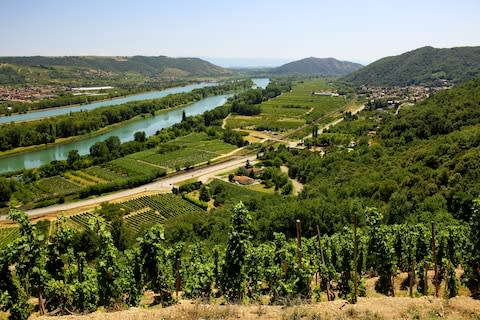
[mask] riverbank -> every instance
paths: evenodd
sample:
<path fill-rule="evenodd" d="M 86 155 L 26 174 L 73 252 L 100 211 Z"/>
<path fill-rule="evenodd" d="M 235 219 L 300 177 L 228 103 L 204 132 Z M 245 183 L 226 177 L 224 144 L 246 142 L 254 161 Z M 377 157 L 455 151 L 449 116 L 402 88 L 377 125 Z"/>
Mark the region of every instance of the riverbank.
<path fill-rule="evenodd" d="M 162 91 L 174 88 L 179 88 L 191 85 L 199 84 L 204 83 L 209 83 L 214 84 L 214 80 L 199 80 L 197 81 L 185 82 L 184 84 L 178 83 L 168 86 L 161 88 L 142 90 L 132 93 L 115 96 L 109 98 L 101 99 L 95 99 L 91 101 L 84 103 L 79 103 L 60 106 L 54 107 L 50 107 L 34 109 L 23 113 L 13 113 L 9 115 L 0 114 L 0 120 L 6 118 L 13 117 L 25 114 L 32 114 L 41 112 L 62 110 L 65 109 L 79 107 L 84 106 L 95 103 L 114 102 L 117 100 L 123 99 L 138 95 L 147 94 L 159 91 Z M 38 120 L 45 118 L 35 118 L 37 119 L 30 119 L 14 121 L 16 123 L 28 122 Z"/>
<path fill-rule="evenodd" d="M 55 142 L 39 145 L 35 145 L 17 148 L 5 151 L 0 152 L 0 159 L 8 158 L 14 156 L 21 154 L 48 149 L 56 146 L 75 142 L 84 140 L 90 138 L 96 137 L 103 134 L 110 132 L 127 124 L 132 123 L 154 117 L 149 114 L 142 114 L 134 117 L 130 119 L 101 128 L 93 132 L 81 135 L 64 138 L 57 138 Z M 171 108 L 159 110 L 155 112 L 155 116 L 178 109 L 182 108 L 187 107 L 201 100 L 197 100 L 188 103 L 176 106 Z"/>

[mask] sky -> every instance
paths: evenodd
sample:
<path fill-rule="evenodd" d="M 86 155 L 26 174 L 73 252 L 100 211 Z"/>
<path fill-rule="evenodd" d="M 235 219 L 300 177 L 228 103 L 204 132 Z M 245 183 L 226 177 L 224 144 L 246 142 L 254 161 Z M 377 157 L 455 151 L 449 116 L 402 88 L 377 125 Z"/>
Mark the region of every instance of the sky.
<path fill-rule="evenodd" d="M 124 56 L 139 55 L 207 58 L 224 66 L 270 65 L 312 56 L 321 58 L 330 57 L 367 64 L 385 56 L 395 55 L 428 45 L 435 47 L 480 46 L 480 0 L 361 0 L 203 0 L 0 0 L 0 56 L 19 56 L 42 55 L 53 56 L 76 55 L 91 55 Z"/>

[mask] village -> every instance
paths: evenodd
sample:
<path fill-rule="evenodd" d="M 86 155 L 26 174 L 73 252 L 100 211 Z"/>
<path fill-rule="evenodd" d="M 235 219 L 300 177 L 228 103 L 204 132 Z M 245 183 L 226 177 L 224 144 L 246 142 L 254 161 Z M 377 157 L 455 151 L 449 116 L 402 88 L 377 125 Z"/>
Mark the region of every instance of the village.
<path fill-rule="evenodd" d="M 443 79 L 435 81 L 434 86 L 417 85 L 398 87 L 373 87 L 361 86 L 359 93 L 359 97 L 364 97 L 368 101 L 368 105 L 374 109 L 385 108 L 396 108 L 404 103 L 417 103 L 427 98 L 434 93 L 441 90 L 451 89 L 453 85 L 450 81 Z"/>
<path fill-rule="evenodd" d="M 8 101 L 27 102 L 38 101 L 44 99 L 50 99 L 66 93 L 72 89 L 64 86 L 52 85 L 46 85 L 44 86 L 34 86 L 16 87 L 0 86 L 0 101 Z"/>

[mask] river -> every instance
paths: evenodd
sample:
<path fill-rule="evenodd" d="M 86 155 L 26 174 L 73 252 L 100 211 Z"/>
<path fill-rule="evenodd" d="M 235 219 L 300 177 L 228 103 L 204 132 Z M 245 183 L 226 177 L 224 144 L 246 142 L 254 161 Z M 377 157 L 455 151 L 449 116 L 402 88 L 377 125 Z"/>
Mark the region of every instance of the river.
<path fill-rule="evenodd" d="M 215 83 L 208 83 L 204 82 L 180 87 L 174 87 L 162 90 L 149 92 L 118 98 L 86 104 L 76 105 L 57 108 L 51 108 L 43 110 L 9 116 L 0 117 L 0 124 L 5 123 L 36 120 L 51 117 L 68 114 L 71 112 L 78 112 L 84 110 L 92 110 L 100 107 L 120 105 L 128 102 L 161 98 L 171 94 L 190 92 L 195 89 L 204 88 L 204 87 L 218 85 Z"/>
<path fill-rule="evenodd" d="M 102 141 L 111 136 L 118 136 L 122 142 L 131 141 L 135 132 L 144 130 L 147 136 L 151 136 L 157 131 L 171 126 L 181 121 L 183 110 L 189 116 L 198 115 L 224 104 L 232 94 L 221 95 L 208 97 L 184 107 L 172 110 L 165 111 L 153 117 L 149 116 L 141 120 L 130 122 L 126 124 L 100 135 L 83 139 L 78 141 L 62 144 L 54 145 L 47 148 L 30 152 L 13 155 L 6 158 L 0 159 L 0 173 L 19 170 L 25 168 L 34 168 L 50 162 L 54 160 L 65 160 L 71 150 L 78 150 L 81 155 L 88 154 L 90 146 L 99 141 Z M 256 86 L 264 88 L 268 85 L 270 79 L 251 79 Z"/>

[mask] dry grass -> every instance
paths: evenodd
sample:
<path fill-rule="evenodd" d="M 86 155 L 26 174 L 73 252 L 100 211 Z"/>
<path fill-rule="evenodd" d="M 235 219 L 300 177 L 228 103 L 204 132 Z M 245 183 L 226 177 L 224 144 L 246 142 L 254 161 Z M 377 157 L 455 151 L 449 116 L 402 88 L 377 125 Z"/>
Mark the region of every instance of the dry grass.
<path fill-rule="evenodd" d="M 66 316 L 57 318 L 61 320 L 79 320 L 96 319 L 115 320 L 119 319 L 126 320 L 147 320 L 162 319 L 169 320 L 180 319 L 184 320 L 203 319 L 255 319 L 306 320 L 323 319 L 327 320 L 354 319 L 383 319 L 387 320 L 406 319 L 432 320 L 437 319 L 449 319 L 456 320 L 465 319 L 480 320 L 480 301 L 465 297 L 458 297 L 448 300 L 429 297 L 416 298 L 400 297 L 395 298 L 381 297 L 379 298 L 360 298 L 358 304 L 352 305 L 343 300 L 338 300 L 331 302 L 324 302 L 286 307 L 282 306 L 250 305 L 222 305 L 197 303 L 189 300 L 183 300 L 176 305 L 166 308 L 133 308 L 123 311 L 108 313 L 100 311 L 84 316 Z M 33 315 L 31 319 L 51 320 L 51 317 L 37 317 Z"/>

